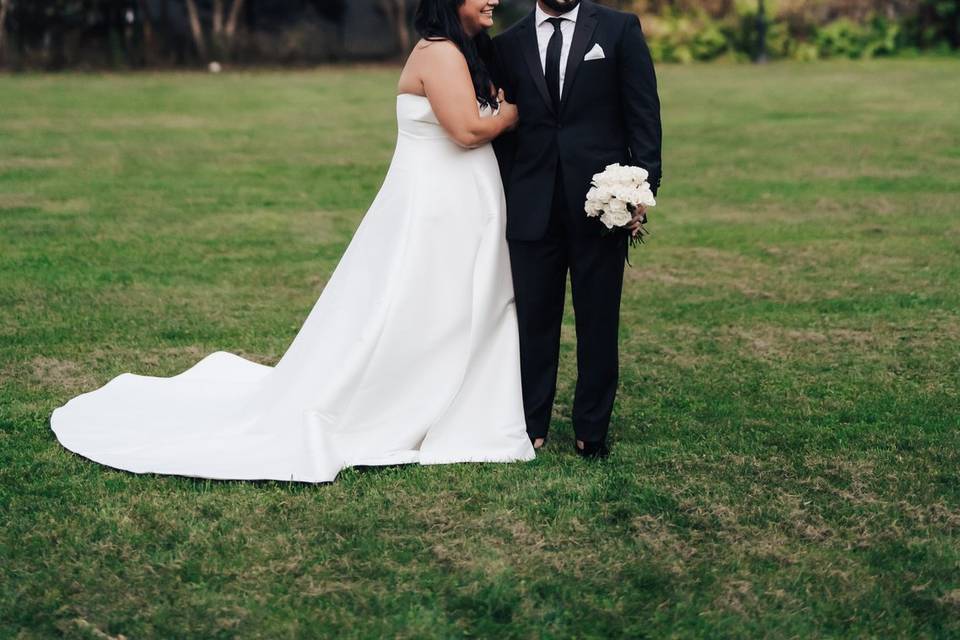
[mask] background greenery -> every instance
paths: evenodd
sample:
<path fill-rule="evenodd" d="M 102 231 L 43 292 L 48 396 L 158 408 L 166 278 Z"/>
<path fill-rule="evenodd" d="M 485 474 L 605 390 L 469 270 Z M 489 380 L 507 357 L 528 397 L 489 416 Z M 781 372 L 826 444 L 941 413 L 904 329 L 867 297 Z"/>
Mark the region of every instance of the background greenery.
<path fill-rule="evenodd" d="M 348 470 L 329 486 L 226 482 L 129 474 L 97 465 L 61 449 L 47 426 L 53 408 L 125 371 L 170 376 L 220 348 L 271 364 L 283 353 L 332 271 L 384 176 L 395 137 L 393 94 L 397 71 L 350 69 L 246 74 L 30 75 L 0 78 L 0 614 L 0 638 L 316 637 L 830 637 L 943 638 L 960 635 L 960 436 L 960 298 L 960 129 L 956 62 L 921 60 L 739 66 L 671 66 L 660 69 L 665 135 L 665 176 L 649 244 L 634 253 L 623 298 L 622 383 L 612 427 L 614 453 L 607 463 L 586 464 L 571 452 L 570 406 L 575 368 L 573 317 L 567 308 L 555 428 L 549 447 L 532 463 Z"/>
<path fill-rule="evenodd" d="M 766 53 L 768 58 L 809 61 L 825 58 L 865 58 L 899 56 L 915 56 L 921 52 L 949 55 L 960 47 L 960 0 L 764 0 L 611 0 L 605 3 L 640 14 L 651 50 L 656 61 L 687 62 L 720 59 L 742 61 L 754 59 L 758 53 L 758 21 L 762 16 L 766 31 Z M 765 13 L 758 13 L 762 4 Z"/>
<path fill-rule="evenodd" d="M 111 0 L 0 0 L 0 67 L 54 69 L 84 67 L 141 68 L 205 65 L 213 60 L 243 65 L 307 63 L 337 60 L 402 58 L 416 40 L 412 25 L 416 0 Z M 822 58 L 912 57 L 921 53 L 955 56 L 960 47 L 960 0 L 595 0 L 600 3 L 639 14 L 655 60 L 682 63 L 704 60 L 746 61 L 758 56 L 759 9 L 763 6 L 767 57 L 809 61 Z M 508 26 L 531 10 L 535 0 L 502 0 L 496 12 L 498 30 Z"/>

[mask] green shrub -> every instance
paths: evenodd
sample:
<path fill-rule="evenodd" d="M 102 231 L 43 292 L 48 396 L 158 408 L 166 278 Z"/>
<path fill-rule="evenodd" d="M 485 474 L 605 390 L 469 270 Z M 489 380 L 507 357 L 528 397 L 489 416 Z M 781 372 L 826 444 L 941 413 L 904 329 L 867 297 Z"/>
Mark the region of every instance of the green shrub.
<path fill-rule="evenodd" d="M 844 57 L 853 59 L 916 54 L 918 47 L 901 24 L 878 16 L 863 24 L 842 18 L 815 29 L 811 38 L 801 38 L 792 33 L 788 24 L 782 21 L 768 23 L 766 44 L 768 57 L 775 59 L 793 59 L 806 61 L 824 58 Z M 756 15 L 744 14 L 733 20 L 716 21 L 706 17 L 673 16 L 659 20 L 657 28 L 648 33 L 648 41 L 655 60 L 660 61 L 685 63 L 711 60 L 727 55 L 737 59 L 749 59 L 755 55 L 757 43 Z M 950 50 L 949 45 L 944 43 L 935 47 L 923 47 L 926 51 Z"/>
<path fill-rule="evenodd" d="M 858 24 L 846 19 L 837 20 L 819 29 L 816 34 L 815 39 L 819 55 L 825 57 L 869 58 L 896 54 L 900 46 L 899 38 L 900 28 L 898 24 L 876 17 L 867 24 Z"/>
<path fill-rule="evenodd" d="M 854 18 L 850 11 L 840 12 L 841 17 L 824 24 L 816 24 L 813 18 L 823 18 L 832 12 L 803 10 L 802 14 L 788 11 L 771 11 L 767 26 L 766 51 L 771 59 L 792 59 L 805 61 L 838 57 L 855 59 L 899 55 L 918 55 L 919 51 L 949 52 L 956 49 L 957 31 L 960 26 L 960 0 L 919 0 L 919 4 L 912 10 L 893 19 L 877 14 L 865 19 L 863 10 Z M 657 61 L 688 63 L 725 57 L 742 60 L 755 57 L 758 39 L 756 4 L 752 2 L 736 2 L 727 14 L 714 18 L 702 8 L 694 12 L 668 9 L 659 14 L 645 15 L 643 22 L 652 54 Z"/>
<path fill-rule="evenodd" d="M 728 31 L 723 23 L 712 19 L 703 12 L 693 15 L 675 13 L 659 17 L 651 16 L 646 18 L 644 23 L 648 41 L 654 59 L 660 61 L 684 63 L 713 60 L 733 50 Z"/>
<path fill-rule="evenodd" d="M 821 28 L 816 32 L 815 39 L 820 57 L 838 57 L 859 58 L 864 51 L 866 39 L 864 29 L 859 25 L 843 17 Z"/>
<path fill-rule="evenodd" d="M 690 45 L 691 55 L 698 60 L 710 60 L 718 57 L 728 50 L 728 41 L 724 34 L 718 25 L 708 21 L 694 36 Z"/>

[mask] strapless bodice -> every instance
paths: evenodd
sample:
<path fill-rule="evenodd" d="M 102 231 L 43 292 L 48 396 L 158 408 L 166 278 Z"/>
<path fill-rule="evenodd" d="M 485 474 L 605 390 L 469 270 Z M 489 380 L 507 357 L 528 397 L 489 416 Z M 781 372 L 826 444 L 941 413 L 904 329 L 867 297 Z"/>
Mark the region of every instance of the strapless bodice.
<path fill-rule="evenodd" d="M 450 139 L 440 124 L 427 97 L 409 93 L 402 93 L 397 96 L 397 110 L 398 130 L 404 134 L 419 138 L 435 138 Z M 493 111 L 487 106 L 478 106 L 481 116 L 492 115 Z"/>

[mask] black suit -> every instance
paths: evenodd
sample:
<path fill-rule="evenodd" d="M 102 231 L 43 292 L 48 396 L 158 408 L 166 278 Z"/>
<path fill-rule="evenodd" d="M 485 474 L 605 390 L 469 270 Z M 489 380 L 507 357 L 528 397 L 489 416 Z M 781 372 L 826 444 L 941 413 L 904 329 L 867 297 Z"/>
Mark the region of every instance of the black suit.
<path fill-rule="evenodd" d="M 628 236 L 625 231 L 602 236 L 600 221 L 586 217 L 583 204 L 593 175 L 613 163 L 638 165 L 648 170 L 654 193 L 659 185 L 661 170 L 661 136 L 660 111 L 653 65 L 637 16 L 582 1 L 572 40 L 559 107 L 555 106 L 548 91 L 539 52 L 533 12 L 496 38 L 487 60 L 494 79 L 520 111 L 520 127 L 495 142 L 507 200 L 507 230 L 519 322 L 524 400 L 528 431 L 535 438 L 547 434 L 554 397 L 567 268 L 570 272 L 576 322 L 578 377 L 572 413 L 576 438 L 595 442 L 606 438 L 618 380 L 618 337 L 619 311 Z M 597 44 L 604 50 L 604 59 L 584 61 L 584 55 Z"/>

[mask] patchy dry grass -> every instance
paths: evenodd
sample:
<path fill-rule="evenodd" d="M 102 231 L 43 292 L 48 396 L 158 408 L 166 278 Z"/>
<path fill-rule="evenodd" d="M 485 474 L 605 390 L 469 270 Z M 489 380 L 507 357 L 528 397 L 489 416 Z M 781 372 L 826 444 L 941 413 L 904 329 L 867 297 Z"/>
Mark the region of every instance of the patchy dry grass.
<path fill-rule="evenodd" d="M 395 137 L 391 71 L 0 77 L 0 436 L 0 636 L 21 638 L 314 637 L 926 637 L 960 635 L 960 437 L 960 292 L 960 164 L 955 61 L 915 61 L 742 67 L 668 67 L 661 70 L 666 139 L 665 179 L 649 245 L 633 252 L 623 300 L 621 391 L 613 421 L 614 455 L 608 463 L 584 465 L 570 450 L 576 336 L 570 308 L 565 319 L 554 433 L 545 452 L 533 463 L 349 470 L 330 486 L 226 482 L 126 474 L 90 463 L 59 448 L 47 425 L 52 408 L 124 371 L 173 375 L 219 348 L 268 364 L 279 359 L 321 290 L 383 178 Z"/>

